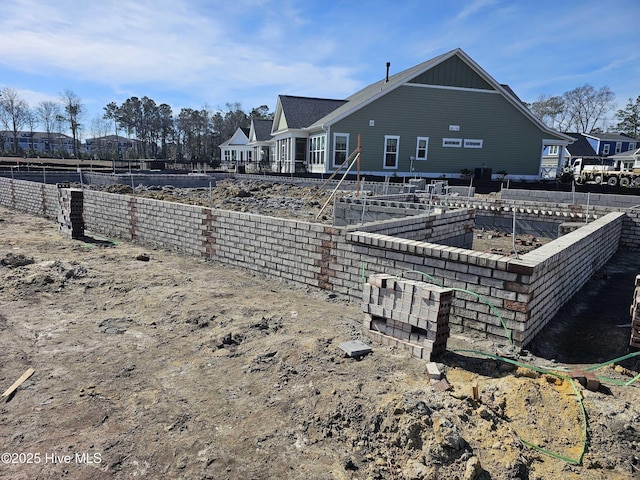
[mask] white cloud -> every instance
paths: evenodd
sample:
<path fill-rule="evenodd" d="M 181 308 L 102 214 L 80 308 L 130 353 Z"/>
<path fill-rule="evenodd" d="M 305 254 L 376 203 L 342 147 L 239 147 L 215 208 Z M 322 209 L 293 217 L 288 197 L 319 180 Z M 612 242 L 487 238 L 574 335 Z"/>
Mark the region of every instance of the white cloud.
<path fill-rule="evenodd" d="M 458 21 L 466 20 L 467 18 L 472 17 L 471 20 L 473 20 L 475 15 L 479 12 L 485 9 L 492 7 L 498 3 L 498 0 L 473 0 L 468 4 L 456 15 L 455 20 Z"/>
<path fill-rule="evenodd" d="M 346 67 L 317 66 L 335 50 L 335 42 L 319 41 L 312 34 L 293 43 L 288 32 L 309 22 L 293 6 L 265 12 L 264 16 L 256 14 L 256 32 L 236 31 L 234 25 L 241 20 L 243 9 L 238 6 L 237 17 L 222 8 L 212 10 L 210 16 L 190 7 L 189 2 L 157 1 L 116 1 L 85 3 L 72 0 L 62 0 L 56 3 L 27 0 L 19 0 L 0 17 L 0 64 L 26 72 L 56 76 L 69 76 L 123 90 L 135 85 L 155 86 L 167 90 L 209 87 L 231 83 L 236 87 L 249 87 L 259 85 L 301 86 L 308 91 L 332 88 L 347 92 L 356 85 L 351 76 L 354 72 Z M 310 42 L 320 47 L 313 49 L 315 65 L 303 60 L 311 47 Z M 253 8 L 269 8 L 262 2 L 250 2 Z"/>

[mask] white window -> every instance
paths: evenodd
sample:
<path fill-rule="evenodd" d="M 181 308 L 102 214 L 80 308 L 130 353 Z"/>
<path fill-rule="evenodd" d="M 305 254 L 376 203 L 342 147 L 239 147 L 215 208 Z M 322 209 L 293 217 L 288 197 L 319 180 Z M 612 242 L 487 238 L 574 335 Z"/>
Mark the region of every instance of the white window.
<path fill-rule="evenodd" d="M 333 138 L 333 150 L 334 154 L 333 161 L 333 167 L 338 167 L 344 163 L 348 155 L 349 141 L 349 134 L 339 133 L 334 133 Z"/>
<path fill-rule="evenodd" d="M 622 142 L 616 142 L 615 153 L 621 153 L 622 149 Z"/>
<path fill-rule="evenodd" d="M 464 142 L 464 148 L 474 148 L 481 149 L 483 146 L 483 140 L 481 139 L 465 139 Z"/>
<path fill-rule="evenodd" d="M 553 145 L 549 146 L 549 155 L 558 155 L 559 147 L 556 145 Z"/>
<path fill-rule="evenodd" d="M 426 160 L 428 153 L 428 145 L 429 137 L 417 137 L 416 152 L 415 156 L 416 160 Z"/>
<path fill-rule="evenodd" d="M 327 138 L 323 135 L 321 136 L 311 137 L 309 144 L 309 154 L 310 164 L 315 165 L 322 164 L 324 163 L 325 147 L 325 138 Z"/>
<path fill-rule="evenodd" d="M 399 144 L 400 136 L 395 136 L 385 135 L 385 144 L 384 159 L 383 168 L 388 169 L 393 169 L 398 167 Z"/>
<path fill-rule="evenodd" d="M 458 138 L 443 138 L 442 146 L 444 147 L 455 148 L 460 148 L 462 145 L 462 139 Z"/>
<path fill-rule="evenodd" d="M 634 142 L 630 142 L 629 145 L 629 150 L 634 150 L 636 147 L 636 143 Z"/>
<path fill-rule="evenodd" d="M 610 146 L 609 144 L 605 144 L 603 147 L 603 152 L 602 150 L 603 155 L 608 155 L 610 150 Z"/>

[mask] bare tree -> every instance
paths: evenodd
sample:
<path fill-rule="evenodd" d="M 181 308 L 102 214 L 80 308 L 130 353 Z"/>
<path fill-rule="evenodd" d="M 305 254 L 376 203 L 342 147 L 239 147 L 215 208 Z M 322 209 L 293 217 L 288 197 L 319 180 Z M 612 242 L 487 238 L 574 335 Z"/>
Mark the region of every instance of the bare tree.
<path fill-rule="evenodd" d="M 18 155 L 18 134 L 27 122 L 28 112 L 29 109 L 27 103 L 19 97 L 17 92 L 14 88 L 5 87 L 0 92 L 0 121 L 6 130 L 11 131 L 13 136 L 13 150 L 14 154 Z"/>
<path fill-rule="evenodd" d="M 53 142 L 52 135 L 56 128 L 56 118 L 61 115 L 61 108 L 59 103 L 51 101 L 41 101 L 35 109 L 40 120 L 41 125 L 43 126 L 47 135 L 46 151 L 50 154 L 53 150 Z"/>
<path fill-rule="evenodd" d="M 109 133 L 111 126 L 110 121 L 102 116 L 95 116 L 91 121 L 91 134 L 93 138 L 93 147 L 89 153 L 98 158 L 108 158 L 109 150 L 109 142 L 105 138 Z"/>
<path fill-rule="evenodd" d="M 530 110 L 541 120 L 547 125 L 552 128 L 560 130 L 564 130 L 566 127 L 566 117 L 564 99 L 560 96 L 551 96 L 541 95 L 538 99 L 530 105 Z"/>
<path fill-rule="evenodd" d="M 61 98 L 65 114 L 61 116 L 68 124 L 72 134 L 73 142 L 73 151 L 75 158 L 79 158 L 79 150 L 78 146 L 79 140 L 79 131 L 81 126 L 80 121 L 84 108 L 79 97 L 73 92 L 69 90 L 66 90 L 61 94 Z"/>
<path fill-rule="evenodd" d="M 582 133 L 590 133 L 599 128 L 604 128 L 604 123 L 607 113 L 613 109 L 615 96 L 608 86 L 604 86 L 597 90 L 589 84 L 585 85 L 564 93 L 562 97 L 567 117 L 566 129 L 575 129 L 575 131 Z"/>
<path fill-rule="evenodd" d="M 30 137 L 30 149 L 32 155 L 35 150 L 34 141 L 35 129 L 39 122 L 39 118 L 35 109 L 28 108 L 26 114 L 26 123 L 29 127 Z"/>

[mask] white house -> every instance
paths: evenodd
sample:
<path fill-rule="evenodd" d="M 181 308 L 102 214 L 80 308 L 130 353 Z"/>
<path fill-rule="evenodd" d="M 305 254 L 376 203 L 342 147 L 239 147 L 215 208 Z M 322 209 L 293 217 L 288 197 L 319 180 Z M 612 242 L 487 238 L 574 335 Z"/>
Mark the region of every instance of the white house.
<path fill-rule="evenodd" d="M 249 145 L 249 128 L 239 127 L 231 138 L 219 145 L 221 152 L 222 163 L 228 166 L 248 165 L 252 160 L 252 152 L 253 148 Z"/>

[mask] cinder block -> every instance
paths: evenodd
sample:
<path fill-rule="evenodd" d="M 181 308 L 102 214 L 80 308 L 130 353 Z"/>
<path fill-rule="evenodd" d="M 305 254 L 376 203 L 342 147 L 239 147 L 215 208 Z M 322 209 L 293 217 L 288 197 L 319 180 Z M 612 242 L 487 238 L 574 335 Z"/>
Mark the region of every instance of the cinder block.
<path fill-rule="evenodd" d="M 437 364 L 433 362 L 428 362 L 426 368 L 427 374 L 431 380 L 441 380 L 442 378 L 442 374 L 437 366 Z"/>

